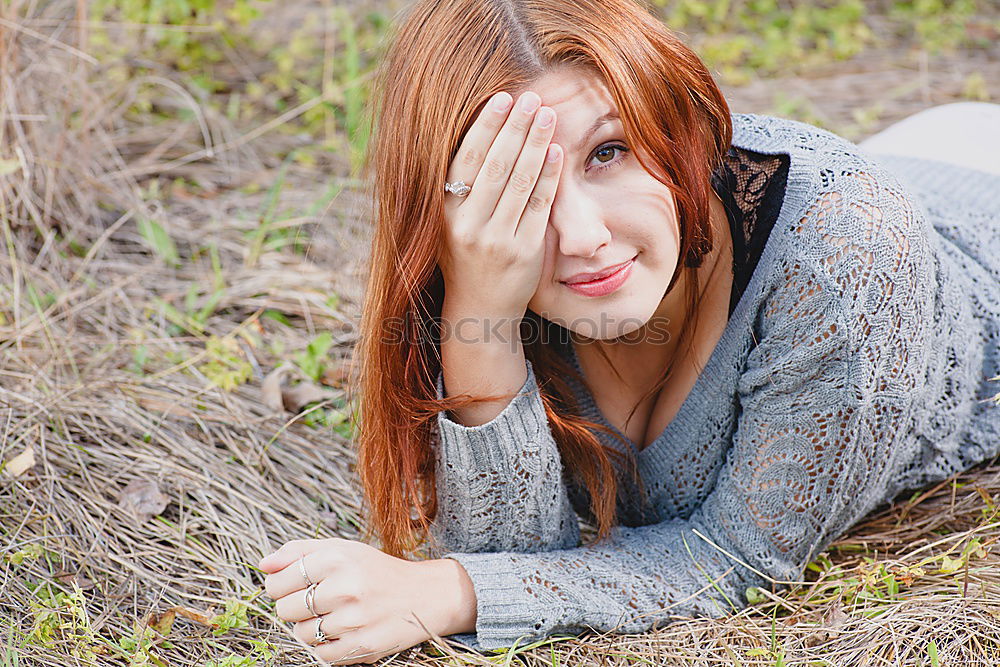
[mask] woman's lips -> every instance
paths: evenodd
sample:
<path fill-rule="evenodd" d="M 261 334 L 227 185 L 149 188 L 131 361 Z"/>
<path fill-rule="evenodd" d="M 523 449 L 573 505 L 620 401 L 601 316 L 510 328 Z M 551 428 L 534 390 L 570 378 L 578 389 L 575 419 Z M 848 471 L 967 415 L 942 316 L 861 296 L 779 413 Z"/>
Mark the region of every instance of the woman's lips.
<path fill-rule="evenodd" d="M 620 288 L 629 277 L 635 258 L 635 257 L 622 265 L 618 270 L 603 278 L 596 280 L 586 282 L 570 283 L 563 283 L 568 287 L 576 292 L 586 296 L 597 297 L 608 295 Z"/>

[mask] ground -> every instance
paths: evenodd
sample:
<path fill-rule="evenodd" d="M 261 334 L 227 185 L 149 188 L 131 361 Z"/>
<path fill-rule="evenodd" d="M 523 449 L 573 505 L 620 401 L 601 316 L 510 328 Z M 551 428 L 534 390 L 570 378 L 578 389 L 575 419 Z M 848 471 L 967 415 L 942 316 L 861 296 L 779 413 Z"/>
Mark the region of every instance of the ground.
<path fill-rule="evenodd" d="M 370 229 L 365 175 L 358 170 L 365 84 L 381 37 L 400 3 L 306 2 L 281 6 L 244 0 L 164 3 L 55 1 L 44 4 L 12 2 L 0 7 L 0 406 L 0 666 L 95 664 L 225 666 L 315 663 L 275 617 L 253 563 L 286 540 L 305 537 L 360 537 L 363 518 L 353 464 L 349 357 L 356 338 Z M 686 619 L 651 634 L 559 640 L 493 657 L 504 664 L 993 665 L 1000 651 L 999 466 L 988 464 L 882 508 L 837 541 L 811 565 L 802 584 L 776 594 L 760 590 L 756 604 L 728 619 Z M 654 4 L 713 65 L 734 110 L 776 114 L 816 123 L 856 140 L 929 105 L 967 99 L 1000 101 L 1000 8 L 993 0 L 840 2 L 681 0 Z M 406 651 L 390 664 L 480 664 L 487 660 L 444 643 Z"/>

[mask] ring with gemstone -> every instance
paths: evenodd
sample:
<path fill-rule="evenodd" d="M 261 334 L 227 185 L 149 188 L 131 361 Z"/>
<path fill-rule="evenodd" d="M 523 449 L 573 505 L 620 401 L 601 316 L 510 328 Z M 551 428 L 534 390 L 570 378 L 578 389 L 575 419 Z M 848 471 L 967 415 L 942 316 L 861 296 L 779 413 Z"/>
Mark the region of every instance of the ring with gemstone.
<path fill-rule="evenodd" d="M 446 192 L 449 192 L 459 197 L 466 197 L 471 190 L 471 187 L 467 185 L 461 180 L 451 183 L 446 182 L 445 187 Z"/>
<path fill-rule="evenodd" d="M 321 626 L 324 619 L 323 616 L 318 616 L 314 636 L 315 644 L 321 644 L 327 640 L 327 635 L 323 631 Z"/>

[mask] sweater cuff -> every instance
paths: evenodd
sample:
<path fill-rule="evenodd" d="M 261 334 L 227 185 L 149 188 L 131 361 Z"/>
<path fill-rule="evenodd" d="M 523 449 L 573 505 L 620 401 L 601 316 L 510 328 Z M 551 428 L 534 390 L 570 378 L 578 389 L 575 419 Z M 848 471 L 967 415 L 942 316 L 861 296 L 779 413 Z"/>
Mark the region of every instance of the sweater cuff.
<path fill-rule="evenodd" d="M 518 392 L 495 418 L 481 425 L 473 426 L 464 426 L 448 418 L 446 410 L 438 413 L 438 428 L 445 460 L 452 462 L 461 469 L 474 470 L 502 470 L 508 467 L 506 450 L 520 450 L 528 441 L 536 441 L 539 433 L 548 427 L 547 418 L 531 363 L 526 359 L 527 378 Z M 439 372 L 437 382 L 437 399 L 443 399 L 443 374 Z"/>
<path fill-rule="evenodd" d="M 544 637 L 542 621 L 544 612 L 538 600 L 525 592 L 526 584 L 515 569 L 516 554 L 499 552 L 495 553 L 450 553 L 443 556 L 460 562 L 472 581 L 477 600 L 476 634 L 453 635 L 452 638 L 478 651 L 508 648 L 516 643 L 521 646 Z"/>

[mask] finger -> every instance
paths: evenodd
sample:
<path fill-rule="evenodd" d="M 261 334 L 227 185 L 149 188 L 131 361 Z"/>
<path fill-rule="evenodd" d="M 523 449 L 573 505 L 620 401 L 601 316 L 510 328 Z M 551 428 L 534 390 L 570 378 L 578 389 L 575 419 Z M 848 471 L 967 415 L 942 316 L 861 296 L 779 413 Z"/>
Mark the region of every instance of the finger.
<path fill-rule="evenodd" d="M 323 617 L 319 617 L 310 619 L 304 621 L 296 622 L 293 626 L 292 631 L 294 636 L 301 641 L 309 645 L 315 646 L 323 642 L 317 639 L 316 634 L 317 623 L 322 621 Z M 329 641 L 336 638 L 328 636 L 324 641 Z"/>
<path fill-rule="evenodd" d="M 312 539 L 308 540 L 293 540 L 286 543 L 276 551 L 259 560 L 258 567 L 266 572 L 271 573 L 282 570 L 302 556 L 313 552 L 320 548 L 328 540 Z"/>
<path fill-rule="evenodd" d="M 495 94 L 486 104 L 473 124 L 466 133 L 454 158 L 451 163 L 447 176 L 447 182 L 455 182 L 461 180 L 471 185 L 481 168 L 488 150 L 503 126 L 513 102 L 512 95 L 502 91 Z M 451 196 L 449 199 L 460 201 L 458 197 Z"/>
<path fill-rule="evenodd" d="M 301 560 L 264 578 L 264 588 L 270 596 L 280 604 L 283 599 L 291 597 L 303 600 L 304 591 L 314 584 L 321 586 L 325 581 L 329 590 L 330 575 L 336 562 L 331 560 L 329 550 L 321 553 L 314 552 L 304 555 Z M 309 576 L 308 581 L 303 577 L 300 562 Z M 314 606 L 319 610 L 318 603 L 314 601 Z M 317 601 L 319 594 L 319 589 L 317 589 Z M 295 620 L 290 617 L 284 620 Z M 314 615 L 310 613 L 305 618 Z M 302 609 L 306 608 L 303 602 Z"/>
<path fill-rule="evenodd" d="M 508 226 L 510 236 L 514 235 L 523 211 L 530 196 L 533 192 L 545 160 L 547 149 L 555 128 L 555 112 L 548 107 L 541 107 L 535 115 L 523 147 L 513 167 L 505 187 L 496 206 L 493 216 L 497 221 Z"/>
<path fill-rule="evenodd" d="M 463 206 L 482 212 L 484 220 L 493 214 L 501 194 L 505 188 L 513 166 L 521 151 L 540 101 L 539 96 L 530 90 L 520 96 L 486 155 L 482 167 L 475 176 L 471 191 L 466 198 Z"/>
<path fill-rule="evenodd" d="M 551 207 L 555 197 L 563 163 L 563 150 L 559 144 L 550 144 L 547 150 L 540 175 L 532 193 L 528 198 L 523 212 L 515 232 L 515 236 L 524 236 L 525 243 L 532 244 L 541 243 L 547 227 L 551 212 Z"/>
<path fill-rule="evenodd" d="M 328 576 L 319 582 L 312 597 L 312 610 L 306 603 L 307 589 L 294 590 L 276 600 L 275 613 L 284 620 L 294 622 L 306 620 L 318 615 L 323 615 L 336 611 L 339 619 L 343 620 L 344 609 L 351 606 L 351 601 L 357 601 L 359 596 L 350 581 L 346 581 L 344 577 Z"/>
<path fill-rule="evenodd" d="M 300 590 L 295 590 L 277 599 L 275 606 L 275 612 L 279 618 L 286 621 L 293 622 L 303 621 L 329 612 L 332 607 L 320 601 L 320 590 L 323 586 L 322 582 L 316 587 L 312 597 L 312 610 L 307 604 L 310 588 L 304 588 Z"/>
<path fill-rule="evenodd" d="M 353 631 L 357 628 L 343 628 L 331 621 L 331 614 L 325 614 L 318 617 L 308 619 L 295 623 L 292 630 L 294 635 L 303 642 L 310 645 L 317 645 L 321 643 L 317 639 L 317 624 L 320 624 L 323 633 L 324 641 L 334 641 L 343 637 L 348 633 Z"/>
<path fill-rule="evenodd" d="M 307 588 L 312 583 L 320 583 L 327 574 L 327 569 L 323 563 L 323 558 L 312 552 L 301 556 L 290 565 L 268 575 L 264 582 L 266 592 L 271 598 L 277 600 L 294 592 Z M 308 580 L 302 573 L 303 567 L 308 576 Z"/>

